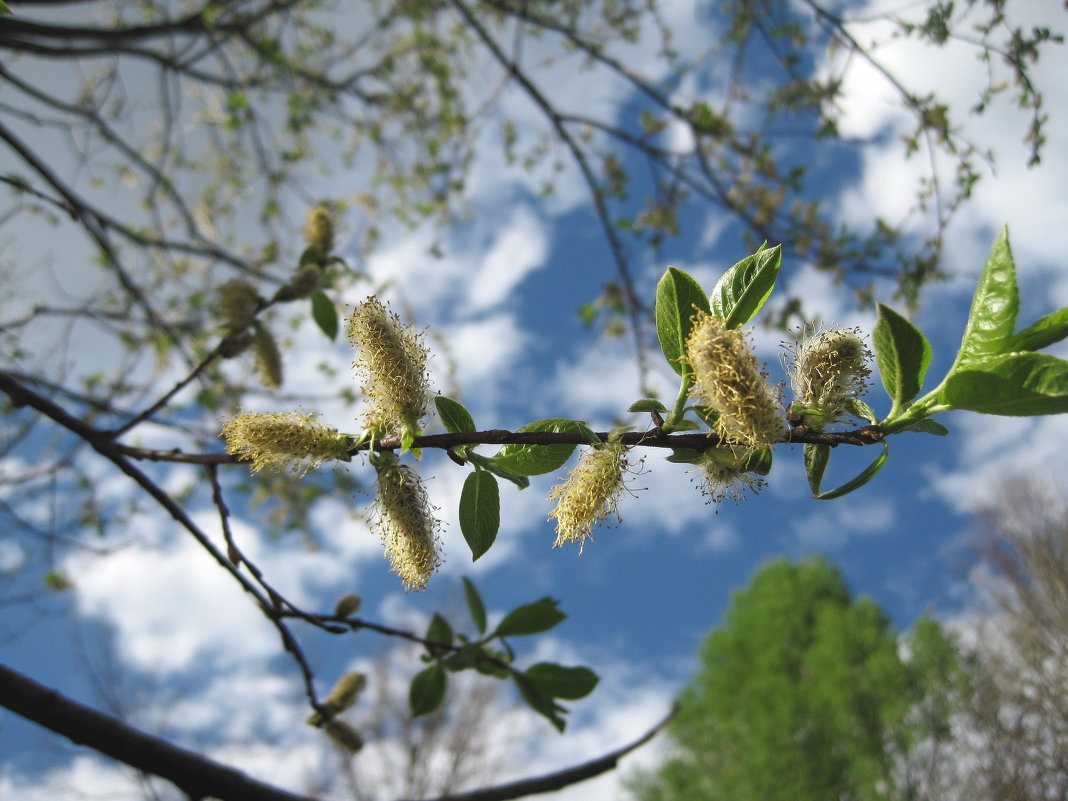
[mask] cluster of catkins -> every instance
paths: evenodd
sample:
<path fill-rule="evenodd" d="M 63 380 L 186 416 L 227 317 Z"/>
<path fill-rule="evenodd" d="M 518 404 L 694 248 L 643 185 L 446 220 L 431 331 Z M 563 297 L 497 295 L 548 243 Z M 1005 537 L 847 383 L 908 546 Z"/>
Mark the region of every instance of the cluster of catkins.
<path fill-rule="evenodd" d="M 404 324 L 374 296 L 357 305 L 348 322 L 348 335 L 357 353 L 353 363 L 367 405 L 364 430 L 358 440 L 320 422 L 313 414 L 295 413 L 240 414 L 222 426 L 230 454 L 252 461 L 254 471 L 262 468 L 308 470 L 328 460 L 348 461 L 354 442 L 370 442 L 369 459 L 377 472 L 377 490 L 370 523 L 382 540 L 386 556 L 407 590 L 422 590 L 441 563 L 439 531 L 441 527 L 419 476 L 392 451 L 375 451 L 374 442 L 398 435 L 407 448 L 420 432 L 431 399 L 424 334 Z M 720 317 L 698 310 L 686 343 L 686 363 L 693 378 L 690 394 L 719 441 L 704 452 L 699 463 L 703 489 L 712 500 L 740 499 L 747 490 L 759 490 L 763 480 L 745 468 L 754 453 L 785 440 L 788 426 L 779 389 L 769 382 L 766 371 L 757 361 L 743 331 L 728 328 Z M 819 332 L 806 330 L 794 346 L 789 372 L 795 400 L 789 410 L 790 420 L 819 430 L 852 414 L 868 380 L 870 354 L 855 330 L 837 329 Z M 617 436 L 587 451 L 566 479 L 553 488 L 548 499 L 557 503 L 549 518 L 556 521 L 556 546 L 571 542 L 583 547 L 595 527 L 613 515 L 625 489 L 625 477 L 630 467 L 627 448 Z"/>

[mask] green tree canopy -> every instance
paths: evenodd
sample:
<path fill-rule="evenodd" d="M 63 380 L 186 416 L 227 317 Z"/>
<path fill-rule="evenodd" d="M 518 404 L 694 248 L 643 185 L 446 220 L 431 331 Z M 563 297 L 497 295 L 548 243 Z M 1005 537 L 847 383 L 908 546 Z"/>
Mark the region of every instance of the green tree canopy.
<path fill-rule="evenodd" d="M 676 799 L 786 800 L 871 799 L 895 797 L 900 749 L 908 744 L 905 725 L 920 693 L 926 659 L 916 659 L 917 669 L 900 657 L 897 632 L 873 599 L 853 598 L 838 569 L 818 557 L 796 564 L 781 558 L 759 569 L 746 589 L 737 591 L 723 623 L 709 634 L 701 650 L 701 668 L 680 699 L 680 711 L 669 727 L 675 750 L 657 774 L 640 777 L 635 788 L 641 801 L 672 801 Z M 924 625 L 920 644 L 937 648 L 944 640 L 934 624 Z M 923 722 L 933 728 L 931 715 Z"/>

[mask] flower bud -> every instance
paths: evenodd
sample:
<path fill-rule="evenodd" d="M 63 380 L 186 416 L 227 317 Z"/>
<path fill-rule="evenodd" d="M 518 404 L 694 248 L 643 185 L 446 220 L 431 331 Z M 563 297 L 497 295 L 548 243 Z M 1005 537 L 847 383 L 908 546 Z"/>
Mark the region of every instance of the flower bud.
<path fill-rule="evenodd" d="M 227 452 L 243 460 L 251 460 L 253 473 L 265 468 L 280 470 L 292 465 L 295 471 L 303 473 L 328 460 L 349 461 L 349 438 L 331 427 L 319 422 L 314 414 L 268 412 L 263 414 L 248 413 L 239 415 L 223 424 L 221 436 L 227 440 Z"/>
<path fill-rule="evenodd" d="M 335 243 L 335 222 L 333 214 L 326 205 L 317 205 L 308 212 L 305 223 L 304 232 L 304 237 L 308 245 L 316 250 L 325 257 L 332 253 Z"/>
<path fill-rule="evenodd" d="M 286 302 L 309 297 L 319 289 L 322 278 L 322 269 L 315 263 L 306 263 L 298 268 L 293 275 L 288 284 L 279 288 L 274 297 L 275 301 Z"/>
<path fill-rule="evenodd" d="M 859 329 L 831 329 L 816 333 L 809 330 L 803 331 L 800 340 L 791 347 L 794 356 L 789 372 L 795 403 L 802 408 L 805 423 L 814 428 L 821 429 L 827 424 L 839 421 L 851 411 L 851 405 L 867 388 L 870 371 L 868 365 L 871 355 L 858 335 Z"/>
<path fill-rule="evenodd" d="M 362 598 L 358 595 L 349 593 L 339 599 L 335 606 L 334 614 L 340 618 L 346 618 L 351 616 L 358 612 L 362 604 Z"/>
<path fill-rule="evenodd" d="M 322 705 L 323 709 L 330 715 L 335 715 L 348 709 L 354 704 L 358 695 L 366 687 L 367 678 L 364 673 L 352 672 L 344 675 L 338 680 Z"/>
<path fill-rule="evenodd" d="M 427 494 L 417 474 L 406 466 L 400 464 L 395 454 L 386 451 L 379 458 L 377 488 L 372 527 L 380 536 L 393 571 L 401 577 L 405 590 L 424 590 L 430 577 L 442 563 L 438 552 L 438 530 L 441 524 L 433 515 Z"/>
<path fill-rule="evenodd" d="M 330 720 L 324 725 L 324 730 L 334 744 L 343 751 L 354 754 L 362 749 L 364 742 L 362 736 L 352 727 L 343 721 L 337 720 Z"/>
<path fill-rule="evenodd" d="M 567 480 L 556 485 L 549 494 L 549 501 L 559 501 L 548 519 L 556 519 L 557 537 L 553 547 L 558 547 L 568 542 L 578 542 L 581 554 L 586 540 L 592 540 L 592 529 L 613 514 L 617 514 L 618 503 L 625 487 L 623 473 L 628 465 L 625 446 L 620 441 L 612 441 L 586 452 L 575 469 L 570 472 Z"/>
<path fill-rule="evenodd" d="M 422 333 L 402 324 L 396 315 L 390 313 L 373 295 L 356 307 L 349 320 L 348 335 L 356 351 L 353 367 L 360 379 L 363 395 L 371 406 L 367 415 L 374 424 L 391 433 L 402 427 L 414 434 L 428 410 L 430 392 L 426 364 L 429 354 L 422 342 Z"/>
<path fill-rule="evenodd" d="M 708 406 L 719 412 L 713 428 L 725 442 L 757 447 L 769 446 L 781 441 L 786 431 L 778 395 L 768 382 L 767 375 L 754 356 L 744 334 L 740 330 L 726 328 L 723 319 L 699 310 L 686 343 L 686 358 L 693 370 L 695 382 L 690 394 L 700 403 Z"/>

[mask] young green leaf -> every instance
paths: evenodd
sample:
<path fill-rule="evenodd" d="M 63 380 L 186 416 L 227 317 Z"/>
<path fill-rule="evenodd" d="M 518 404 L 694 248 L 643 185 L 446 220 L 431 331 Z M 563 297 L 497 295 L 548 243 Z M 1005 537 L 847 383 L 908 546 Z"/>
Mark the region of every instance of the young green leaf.
<path fill-rule="evenodd" d="M 899 431 L 907 431 L 927 433 L 939 436 L 945 436 L 950 433 L 948 428 L 934 420 L 929 418 L 921 418 L 896 430 Z"/>
<path fill-rule="evenodd" d="M 953 367 L 966 366 L 985 357 L 1005 352 L 1007 344 L 1013 334 L 1019 306 L 1019 299 L 1014 262 L 1009 244 L 1007 229 L 1002 229 L 990 252 L 976 290 L 960 348 Z"/>
<path fill-rule="evenodd" d="M 459 520 L 461 531 L 472 553 L 472 561 L 477 561 L 492 545 L 497 535 L 500 521 L 500 507 L 499 490 L 496 480 L 489 472 L 482 470 L 475 470 L 466 478 L 461 494 L 459 508 Z"/>
<path fill-rule="evenodd" d="M 523 698 L 531 709 L 537 712 L 550 721 L 559 732 L 563 732 L 567 724 L 562 716 L 567 711 L 543 692 L 528 678 L 518 671 L 513 671 L 512 677 Z"/>
<path fill-rule="evenodd" d="M 499 637 L 532 635 L 551 629 L 567 618 L 558 608 L 559 601 L 546 597 L 534 602 L 518 607 L 508 614 L 496 628 L 494 635 Z"/>
<path fill-rule="evenodd" d="M 485 607 L 475 585 L 467 577 L 462 577 L 466 602 L 468 606 L 472 619 L 480 635 L 485 633 L 487 623 Z"/>
<path fill-rule="evenodd" d="M 690 464 L 699 464 L 705 459 L 705 455 L 703 451 L 686 448 L 675 448 L 670 456 L 666 457 L 666 461 L 673 463 Z"/>
<path fill-rule="evenodd" d="M 1044 353 L 1023 352 L 1002 354 L 972 364 L 965 369 L 957 368 L 947 376 L 941 391 L 941 402 L 953 408 L 998 415 L 1021 416 L 1055 414 L 1068 412 L 1068 362 Z"/>
<path fill-rule="evenodd" d="M 565 667 L 555 663 L 541 662 L 524 671 L 524 675 L 544 694 L 552 698 L 559 698 L 569 700 L 576 700 L 586 697 L 593 691 L 599 680 L 598 675 L 586 667 Z"/>
<path fill-rule="evenodd" d="M 763 249 L 743 259 L 724 273 L 710 294 L 709 300 L 712 313 L 725 320 L 727 328 L 736 328 L 750 321 L 759 311 L 773 290 L 781 264 L 781 245 L 773 248 Z"/>
<path fill-rule="evenodd" d="M 1033 324 L 1015 334 L 1005 343 L 1004 352 L 1031 351 L 1036 351 L 1062 340 L 1068 335 L 1068 306 L 1055 312 L 1045 315 Z"/>
<path fill-rule="evenodd" d="M 412 680 L 409 690 L 409 704 L 412 717 L 417 717 L 428 714 L 436 710 L 441 704 L 445 694 L 447 679 L 445 671 L 441 664 L 435 663 L 420 671 Z"/>
<path fill-rule="evenodd" d="M 472 432 L 476 430 L 472 417 L 463 405 L 445 396 L 435 396 L 434 402 L 443 425 L 449 433 L 461 433 Z"/>
<path fill-rule="evenodd" d="M 925 336 L 907 320 L 892 309 L 880 303 L 877 312 L 877 319 L 873 332 L 873 340 L 876 351 L 876 358 L 883 384 L 893 403 L 890 416 L 914 398 L 920 391 L 931 356 L 931 348 Z"/>
<path fill-rule="evenodd" d="M 646 398 L 635 402 L 629 407 L 627 411 L 633 413 L 640 413 L 655 412 L 663 414 L 667 414 L 668 410 L 663 403 L 658 400 L 650 398 Z"/>
<path fill-rule="evenodd" d="M 819 496 L 823 477 L 829 460 L 830 450 L 830 445 L 806 443 L 804 447 L 804 462 L 810 488 L 815 498 Z"/>
<path fill-rule="evenodd" d="M 508 472 L 524 476 L 539 475 L 557 470 L 568 461 L 576 446 L 569 444 L 557 444 L 555 445 L 504 445 L 492 459 L 495 464 Z M 587 437 L 588 428 L 578 421 L 562 418 L 551 418 L 533 422 L 518 429 L 519 432 L 578 432 Z"/>
<path fill-rule="evenodd" d="M 302 267 L 307 264 L 321 264 L 326 260 L 326 256 L 315 247 L 309 245 L 301 254 L 299 258 L 298 266 Z"/>
<path fill-rule="evenodd" d="M 765 476 L 769 474 L 773 463 L 773 453 L 771 448 L 765 447 L 751 450 L 747 455 L 745 461 L 739 465 L 739 469 L 743 472 L 750 472 Z"/>
<path fill-rule="evenodd" d="M 425 636 L 427 653 L 434 658 L 449 652 L 454 638 L 453 630 L 447 620 L 435 612 L 429 625 Z"/>
<path fill-rule="evenodd" d="M 709 311 L 708 297 L 698 283 L 686 273 L 670 266 L 658 283 L 655 304 L 655 321 L 659 343 L 666 359 L 676 373 L 682 375 L 686 368 L 681 360 L 685 353 L 685 343 L 692 327 L 692 319 L 697 309 Z"/>
<path fill-rule="evenodd" d="M 311 295 L 311 307 L 313 320 L 330 341 L 336 338 L 339 328 L 339 323 L 336 306 L 323 291 L 318 291 Z"/>
<path fill-rule="evenodd" d="M 850 481 L 835 489 L 815 495 L 815 500 L 829 500 L 843 496 L 861 487 L 870 481 L 882 468 L 888 456 L 888 444 L 882 440 L 882 452 L 863 472 Z"/>
<path fill-rule="evenodd" d="M 525 476 L 517 475 L 506 470 L 498 466 L 491 458 L 483 456 L 473 452 L 467 452 L 466 457 L 467 461 L 477 465 L 487 471 L 500 478 L 514 483 L 520 490 L 525 489 L 530 485 L 529 479 Z"/>

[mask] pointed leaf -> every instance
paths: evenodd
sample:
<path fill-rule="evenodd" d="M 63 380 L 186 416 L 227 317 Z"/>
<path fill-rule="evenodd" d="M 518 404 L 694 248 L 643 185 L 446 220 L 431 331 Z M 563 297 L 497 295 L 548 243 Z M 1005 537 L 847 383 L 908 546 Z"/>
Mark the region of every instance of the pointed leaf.
<path fill-rule="evenodd" d="M 1005 352 L 1007 343 L 1013 334 L 1019 306 L 1019 299 L 1014 262 L 1009 244 L 1007 229 L 1002 229 L 989 254 L 974 297 L 960 348 L 954 366 L 965 366 L 984 357 Z"/>
<path fill-rule="evenodd" d="M 465 598 L 473 621 L 479 633 L 484 635 L 487 624 L 485 607 L 475 585 L 468 578 L 464 577 L 462 579 L 464 587 Z"/>
<path fill-rule="evenodd" d="M 500 521 L 500 507 L 499 490 L 496 480 L 489 472 L 482 470 L 475 470 L 466 478 L 461 494 L 459 508 L 459 521 L 462 533 L 472 553 L 472 561 L 477 561 L 492 545 L 498 533 Z"/>
<path fill-rule="evenodd" d="M 566 667 L 553 663 L 543 662 L 534 665 L 525 671 L 524 675 L 544 694 L 552 698 L 559 698 L 569 700 L 576 700 L 586 697 L 593 691 L 599 680 L 598 675 L 586 667 Z"/>
<path fill-rule="evenodd" d="M 1044 353 L 1023 352 L 1003 354 L 974 363 L 966 369 L 957 368 L 946 378 L 941 395 L 942 401 L 953 408 L 998 415 L 1021 416 L 1055 414 L 1068 412 L 1068 362 Z"/>
<path fill-rule="evenodd" d="M 882 440 L 882 453 L 860 474 L 850 481 L 835 489 L 816 495 L 815 500 L 829 500 L 843 496 L 865 485 L 881 470 L 888 456 L 888 444 Z"/>
<path fill-rule="evenodd" d="M 655 317 L 658 339 L 666 360 L 680 376 L 686 368 L 682 360 L 685 353 L 685 343 L 692 327 L 692 318 L 698 309 L 709 311 L 708 298 L 697 282 L 686 273 L 670 266 L 658 283 L 655 304 Z"/>
<path fill-rule="evenodd" d="M 931 349 L 929 343 L 922 333 L 893 309 L 878 303 L 877 319 L 873 332 L 873 340 L 876 351 L 876 358 L 883 384 L 893 403 L 891 415 L 914 398 L 920 391 L 931 356 Z"/>
<path fill-rule="evenodd" d="M 463 405 L 445 396 L 436 396 L 434 400 L 436 408 L 443 425 L 449 433 L 461 433 L 472 432 L 476 430 L 472 417 Z"/>
<path fill-rule="evenodd" d="M 524 700 L 532 709 L 548 719 L 559 732 L 563 732 L 566 726 L 566 722 L 561 715 L 567 711 L 541 691 L 531 680 L 521 673 L 513 672 L 512 677 Z"/>
<path fill-rule="evenodd" d="M 559 601 L 546 597 L 534 602 L 518 607 L 508 614 L 496 628 L 494 635 L 499 637 L 532 635 L 551 629 L 566 619 L 566 615 L 558 609 Z"/>
<path fill-rule="evenodd" d="M 570 444 L 551 445 L 504 445 L 493 458 L 493 462 L 503 469 L 515 474 L 525 476 L 544 474 L 558 469 L 566 463 L 577 446 Z M 551 418 L 533 422 L 518 429 L 519 432 L 576 432 L 585 434 L 590 430 L 581 422 L 564 418 Z"/>
<path fill-rule="evenodd" d="M 500 478 L 514 483 L 520 490 L 528 488 L 531 481 L 525 476 L 517 475 L 506 470 L 498 466 L 491 458 L 483 456 L 473 452 L 467 452 L 466 457 L 467 461 L 477 465 Z"/>
<path fill-rule="evenodd" d="M 948 428 L 934 420 L 929 418 L 922 418 L 909 424 L 897 429 L 897 431 L 909 431 L 933 434 L 939 436 L 945 436 L 950 433 Z"/>
<path fill-rule="evenodd" d="M 773 248 L 762 249 L 737 263 L 722 276 L 709 296 L 711 311 L 726 321 L 726 328 L 736 328 L 750 321 L 759 311 L 773 290 L 781 265 L 781 245 Z"/>
<path fill-rule="evenodd" d="M 1036 351 L 1062 340 L 1068 335 L 1068 306 L 1044 316 L 1030 326 L 1022 330 L 1010 338 L 1005 344 L 1004 352 L 1030 351 Z"/>
<path fill-rule="evenodd" d="M 454 637 L 453 631 L 447 620 L 435 612 L 429 625 L 425 636 L 427 653 L 434 658 L 450 652 Z"/>
<path fill-rule="evenodd" d="M 445 671 L 440 664 L 435 663 L 421 671 L 413 677 L 409 690 L 409 704 L 412 717 L 418 717 L 433 712 L 440 706 L 445 695 L 447 679 Z"/>
<path fill-rule="evenodd" d="M 339 321 L 336 306 L 323 291 L 317 291 L 311 297 L 312 317 L 322 332 L 332 341 L 336 338 L 339 328 Z"/>
<path fill-rule="evenodd" d="M 633 413 L 654 412 L 664 414 L 668 413 L 668 409 L 658 400 L 650 398 L 646 398 L 635 402 L 626 410 Z"/>
<path fill-rule="evenodd" d="M 819 496 L 823 477 L 829 460 L 830 450 L 830 445 L 806 443 L 804 447 L 804 462 L 810 488 L 814 496 Z"/>

